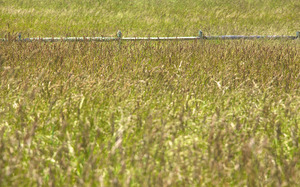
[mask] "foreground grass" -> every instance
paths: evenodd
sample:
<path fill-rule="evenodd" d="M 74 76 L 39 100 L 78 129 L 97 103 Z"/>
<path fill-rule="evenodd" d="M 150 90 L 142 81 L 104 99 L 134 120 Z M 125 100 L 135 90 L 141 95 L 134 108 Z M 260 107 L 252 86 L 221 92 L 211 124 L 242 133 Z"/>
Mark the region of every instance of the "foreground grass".
<path fill-rule="evenodd" d="M 60 185 L 146 186 L 193 185 L 243 185 L 298 186 L 300 177 L 299 120 L 300 47 L 298 41 L 232 41 L 198 42 L 150 42 L 123 43 L 120 49 L 117 43 L 70 42 L 44 43 L 0 43 L 0 184 L 5 186 Z"/>
<path fill-rule="evenodd" d="M 207 0 L 203 1 L 187 0 L 183 1 L 173 0 L 106 0 L 90 0 L 86 1 L 78 0 L 67 1 L 57 0 L 0 0 L 0 38 L 6 37 L 8 33 L 14 34 L 22 31 L 24 37 L 67 36 L 107 36 L 114 35 L 119 29 L 123 31 L 124 36 L 197 36 L 198 30 L 201 29 L 208 35 L 236 34 L 285 35 L 294 35 L 300 27 L 299 16 L 300 18 L 300 2 L 297 0 L 266 0 L 262 1 L 252 0 Z"/>

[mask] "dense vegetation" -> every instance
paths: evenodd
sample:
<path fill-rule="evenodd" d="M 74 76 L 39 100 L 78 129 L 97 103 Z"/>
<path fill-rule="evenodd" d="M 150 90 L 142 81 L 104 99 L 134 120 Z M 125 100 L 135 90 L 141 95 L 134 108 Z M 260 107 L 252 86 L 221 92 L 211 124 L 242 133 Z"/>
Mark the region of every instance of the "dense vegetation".
<path fill-rule="evenodd" d="M 64 43 L 20 43 L 16 42 L 1 44 L 1 101 L 0 169 L 0 183 L 5 185 L 52 184 L 134 184 L 152 185 L 185 184 L 235 184 L 266 185 L 299 184 L 300 171 L 299 128 L 299 41 L 291 42 L 226 41 L 222 42 L 183 42 L 125 43 L 120 47 L 115 43 L 92 43 L 84 42 Z"/>
<path fill-rule="evenodd" d="M 36 37 L 37 36 L 45 37 L 58 36 L 98 36 L 102 35 L 107 36 L 114 35 L 120 29 L 127 36 L 196 36 L 199 29 L 203 30 L 204 34 L 211 35 L 236 34 L 254 34 L 263 35 L 267 34 L 276 35 L 295 35 L 295 33 L 300 27 L 300 4 L 299 0 L 205 0 L 198 1 L 194 0 L 89 0 L 0 0 L 0 38 L 2 38 L 9 32 L 22 32 L 24 36 Z"/>
<path fill-rule="evenodd" d="M 9 41 L 0 43 L 0 186 L 191 186 L 300 186 L 300 131 L 299 127 L 300 115 L 300 40 L 260 40 L 210 41 L 195 41 L 151 42 L 124 42 L 120 45 L 116 42 L 17 42 Z M 21 32 L 31 36 L 68 35 L 108 35 L 120 28 L 130 35 L 194 35 L 201 26 L 206 33 L 218 34 L 289 34 L 294 35 L 299 25 L 299 1 L 206 1 L 200 2 L 162 1 L 93 1 L 31 0 L 17 1 L 0 0 L 0 36 Z"/>

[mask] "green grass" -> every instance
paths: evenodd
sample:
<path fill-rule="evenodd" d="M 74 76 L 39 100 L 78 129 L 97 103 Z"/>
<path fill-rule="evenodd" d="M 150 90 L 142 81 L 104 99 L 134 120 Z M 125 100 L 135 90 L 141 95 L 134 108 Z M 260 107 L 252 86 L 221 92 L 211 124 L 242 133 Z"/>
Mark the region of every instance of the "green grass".
<path fill-rule="evenodd" d="M 261 40 L 207 41 L 192 41 L 138 42 L 123 42 L 121 46 L 116 42 L 0 42 L 0 186 L 278 186 L 299 186 L 300 170 L 299 128 L 300 114 L 300 40 Z M 299 1 L 188 1 L 184 3 L 180 1 L 74 1 L 0 0 L 0 36 L 21 32 L 30 36 L 51 36 L 110 35 L 121 29 L 125 36 L 168 35 L 172 36 L 195 35 L 200 27 L 207 34 L 294 34 L 299 28 Z"/>
<path fill-rule="evenodd" d="M 201 1 L 181 1 L 175 0 L 171 1 L 161 0 L 129 0 L 121 1 L 111 0 L 107 1 L 95 0 L 83 1 L 77 0 L 73 1 L 51 0 L 25 0 L 21 1 L 15 0 L 2 0 L 0 3 L 0 37 L 4 37 L 7 32 L 22 32 L 24 36 L 98 36 L 102 35 L 107 36 L 114 35 L 118 29 L 122 30 L 125 36 L 196 36 L 199 29 L 203 30 L 205 34 L 211 35 L 232 34 L 254 34 L 295 35 L 295 33 L 300 27 L 299 16 L 300 18 L 300 3 L 296 0 L 269 0 L 263 1 L 247 0 L 231 1 L 233 0 L 217 1 L 213 0 Z"/>
<path fill-rule="evenodd" d="M 300 172 L 299 167 L 299 105 L 299 41 L 228 41 L 224 42 L 182 42 L 124 43 L 119 51 L 118 43 L 69 42 L 55 43 L 1 43 L 1 63 L 0 122 L 1 126 L 0 149 L 1 184 L 12 186 L 39 184 L 74 185 L 144 185 L 148 186 L 189 185 L 299 185 Z"/>

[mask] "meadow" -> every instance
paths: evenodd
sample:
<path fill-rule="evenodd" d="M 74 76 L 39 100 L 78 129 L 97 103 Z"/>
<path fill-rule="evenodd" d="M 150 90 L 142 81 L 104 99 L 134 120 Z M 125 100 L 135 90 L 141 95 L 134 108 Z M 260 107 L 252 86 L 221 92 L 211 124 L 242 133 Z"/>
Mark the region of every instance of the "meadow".
<path fill-rule="evenodd" d="M 8 41 L 0 43 L 0 186 L 300 186 L 300 169 L 299 128 L 300 114 L 300 44 L 298 40 L 277 40 L 155 41 L 124 42 L 120 45 L 116 42 L 30 42 Z M 179 36 L 196 35 L 200 28 L 207 34 L 280 34 L 294 35 L 300 27 L 299 16 L 300 2 L 291 0 L 279 1 L 274 0 L 260 1 L 168 1 L 164 0 L 142 1 L 109 1 L 15 0 L 0 0 L 0 38 L 20 32 L 26 36 L 113 36 L 119 28 L 125 36 Z"/>
<path fill-rule="evenodd" d="M 254 34 L 259 35 L 294 35 L 300 29 L 300 4 L 298 0 L 266 0 L 262 1 L 256 0 L 200 0 L 202 1 L 188 0 L 183 1 L 177 0 L 87 0 L 21 0 L 0 0 L 0 38 L 4 38 L 7 33 L 22 32 L 24 37 L 79 36 L 114 36 L 118 29 L 122 31 L 124 36 L 197 36 L 200 29 L 207 35 L 243 34 L 248 35 Z"/>

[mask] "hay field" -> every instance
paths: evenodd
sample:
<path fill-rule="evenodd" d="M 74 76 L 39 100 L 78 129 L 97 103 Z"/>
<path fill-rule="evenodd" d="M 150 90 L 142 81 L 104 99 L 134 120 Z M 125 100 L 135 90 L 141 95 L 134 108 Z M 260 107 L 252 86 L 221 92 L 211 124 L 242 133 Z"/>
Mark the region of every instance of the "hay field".
<path fill-rule="evenodd" d="M 299 128 L 300 114 L 300 40 L 259 40 L 199 41 L 123 42 L 121 46 L 116 42 L 0 42 L 0 186 L 247 186 L 300 186 L 300 168 Z M 1 0 L 0 5 L 0 37 L 21 32 L 26 36 L 107 36 L 121 29 L 126 36 L 170 36 L 197 35 L 198 28 L 209 34 L 285 34 L 294 35 L 299 27 L 299 2 L 291 0 L 245 1 L 168 1 L 164 0 L 142 1 L 109 1 L 15 0 Z"/>

